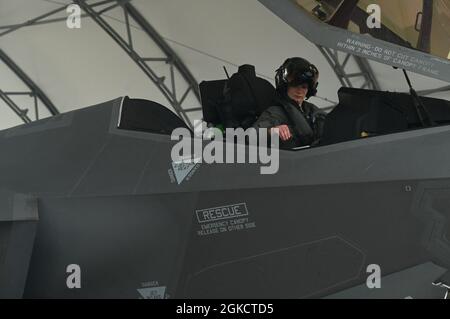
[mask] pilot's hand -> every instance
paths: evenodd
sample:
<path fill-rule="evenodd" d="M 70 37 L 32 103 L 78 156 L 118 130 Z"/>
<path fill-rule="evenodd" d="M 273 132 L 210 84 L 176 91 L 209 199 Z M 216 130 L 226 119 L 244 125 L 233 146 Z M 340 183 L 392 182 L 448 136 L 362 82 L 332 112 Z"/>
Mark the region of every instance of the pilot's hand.
<path fill-rule="evenodd" d="M 290 131 L 288 126 L 286 125 L 278 125 L 280 126 L 276 126 L 272 128 L 271 128 L 270 132 L 272 132 L 273 129 L 279 129 L 279 135 L 282 141 L 286 141 L 292 138 L 292 135 Z"/>

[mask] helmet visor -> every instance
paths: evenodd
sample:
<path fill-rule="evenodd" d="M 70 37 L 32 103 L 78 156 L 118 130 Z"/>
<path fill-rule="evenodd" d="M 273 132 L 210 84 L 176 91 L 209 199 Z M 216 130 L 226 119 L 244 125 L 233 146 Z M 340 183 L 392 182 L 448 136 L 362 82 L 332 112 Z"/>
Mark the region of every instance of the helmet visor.
<path fill-rule="evenodd" d="M 312 72 L 314 71 L 306 70 L 308 71 L 300 72 L 293 72 L 292 74 L 288 74 L 287 78 L 288 82 L 288 86 L 297 87 L 297 86 L 306 85 L 308 86 L 308 88 L 312 87 L 315 81 L 316 77 L 316 75 Z"/>

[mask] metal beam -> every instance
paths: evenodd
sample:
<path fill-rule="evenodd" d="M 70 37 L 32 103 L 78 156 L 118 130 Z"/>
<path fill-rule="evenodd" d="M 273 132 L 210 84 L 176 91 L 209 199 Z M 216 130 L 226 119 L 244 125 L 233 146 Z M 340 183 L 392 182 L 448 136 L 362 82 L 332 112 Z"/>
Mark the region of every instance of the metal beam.
<path fill-rule="evenodd" d="M 196 97 L 200 100 L 200 94 L 198 84 L 196 80 L 188 68 L 182 61 L 176 53 L 167 43 L 160 35 L 148 22 L 131 3 L 126 3 L 125 7 L 130 15 L 139 25 L 158 45 L 177 69 L 178 69 L 185 80 L 190 84 L 189 87 L 191 87 Z"/>
<path fill-rule="evenodd" d="M 192 123 L 190 118 L 182 105 L 188 95 L 193 93 L 200 106 L 200 94 L 197 82 L 181 59 L 159 34 L 129 1 L 123 0 L 116 0 L 122 7 L 124 14 L 127 38 L 122 37 L 101 15 L 106 9 L 98 11 L 94 10 L 95 3 L 90 5 L 84 0 L 73 0 L 73 2 L 79 5 L 83 10 L 87 14 L 122 48 L 147 76 L 169 102 L 177 114 L 192 128 Z M 137 52 L 133 43 L 132 34 L 130 26 L 130 20 L 133 20 L 161 50 L 166 56 L 162 58 L 160 54 L 156 57 L 152 57 L 144 56 Z M 163 62 L 169 65 L 170 77 L 170 81 L 167 85 L 165 76 L 159 74 L 147 62 Z M 179 99 L 177 95 L 177 88 L 175 80 L 175 70 L 179 73 L 184 81 L 187 83 L 187 88 L 183 93 Z M 109 10 L 112 6 L 107 8 Z"/>
<path fill-rule="evenodd" d="M 5 92 L 1 91 L 1 99 L 23 120 L 26 124 L 32 120 L 26 116 L 27 108 L 22 109 L 13 102 L 9 97 L 11 95 L 28 95 L 34 99 L 34 105 L 36 117 L 36 120 L 39 119 L 38 114 L 39 101 L 43 104 L 45 108 L 49 111 L 51 115 L 55 115 L 60 113 L 56 107 L 42 90 L 4 51 L 0 49 L 0 60 L 29 88 L 30 92 Z"/>
<path fill-rule="evenodd" d="M 6 31 L 0 32 L 0 37 L 10 33 L 16 31 L 21 28 L 32 25 L 50 16 L 60 12 L 66 10 L 66 6 L 63 6 L 44 14 L 32 19 L 20 24 L 12 26 L 6 29 Z"/>
<path fill-rule="evenodd" d="M 188 114 L 194 110 L 202 110 L 195 105 L 191 105 L 185 110 L 183 104 L 189 94 L 193 95 L 200 106 L 200 94 L 198 84 L 196 80 L 187 67 L 176 53 L 150 24 L 139 12 L 136 8 L 129 3 L 132 0 L 103 0 L 88 4 L 85 0 L 73 0 L 73 3 L 77 4 L 86 12 L 80 17 L 90 17 L 108 34 L 113 38 L 116 43 L 120 46 L 151 80 L 157 87 L 168 101 L 175 111 L 187 124 L 192 127 L 192 123 Z M 145 57 L 136 52 L 133 45 L 130 20 L 134 21 L 164 53 L 165 57 Z M 25 27 L 42 24 L 57 22 L 65 20 L 67 18 L 61 18 L 47 19 L 50 17 L 66 9 L 68 6 L 61 6 L 56 9 L 29 20 L 23 23 L 5 26 L 0 26 L 0 37 L 4 35 L 9 34 Z M 47 107 L 51 114 L 58 114 L 57 109 L 36 85 L 9 59 L 5 55 L 6 60 L 15 73 L 19 75 L 32 91 L 29 96 L 36 94 L 39 98 Z M 118 7 L 122 7 L 124 14 L 127 38 L 123 38 L 110 24 L 106 22 L 101 15 Z M 165 83 L 166 77 L 159 74 L 146 62 L 163 62 L 169 65 L 170 77 L 170 84 Z M 177 88 L 175 77 L 176 72 L 180 74 L 182 79 L 187 83 L 187 88 L 183 90 L 180 99 L 177 95 Z"/>
<path fill-rule="evenodd" d="M 430 53 L 431 49 L 431 35 L 432 31 L 433 13 L 433 0 L 423 0 L 423 8 L 420 14 L 422 18 L 421 17 L 421 22 L 420 29 L 415 31 L 420 31 L 417 47 L 418 49 L 428 53 Z M 417 25 L 415 26 L 417 29 Z M 416 23 L 417 24 L 417 20 Z"/>
<path fill-rule="evenodd" d="M 437 93 L 450 91 L 450 86 L 449 86 L 440 87 L 440 88 L 425 90 L 417 91 L 417 94 L 423 96 L 431 95 L 432 94 Z"/>
<path fill-rule="evenodd" d="M 21 118 L 24 123 L 29 123 L 32 121 L 31 120 L 27 115 L 28 110 L 26 109 L 21 109 L 14 101 L 10 99 L 8 95 L 0 89 L 0 99 L 3 100 L 8 107 Z"/>
<path fill-rule="evenodd" d="M 355 80 L 363 80 L 363 84 L 359 88 L 375 90 L 381 90 L 380 86 L 367 59 L 332 49 L 323 47 L 318 45 L 318 49 L 323 55 L 335 73 L 342 86 L 354 88 L 355 86 Z M 348 63 L 352 57 L 360 71 L 349 73 L 348 70 Z"/>
<path fill-rule="evenodd" d="M 342 28 L 347 29 L 349 24 L 350 23 L 353 11 L 357 8 L 357 3 L 358 5 L 359 0 L 348 0 L 346 1 L 345 1 L 340 5 L 335 13 L 331 19 L 330 18 L 329 24 L 338 27 Z"/>

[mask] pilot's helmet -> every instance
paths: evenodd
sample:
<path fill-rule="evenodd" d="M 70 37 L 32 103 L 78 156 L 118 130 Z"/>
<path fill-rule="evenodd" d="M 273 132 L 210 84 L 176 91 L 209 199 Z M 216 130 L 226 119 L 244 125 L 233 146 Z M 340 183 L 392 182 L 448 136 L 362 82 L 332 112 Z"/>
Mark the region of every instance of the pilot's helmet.
<path fill-rule="evenodd" d="M 312 96 L 316 95 L 317 91 L 318 83 L 319 71 L 315 66 L 305 59 L 298 57 L 288 58 L 276 71 L 275 79 L 277 90 L 285 92 L 287 91 L 288 86 L 296 86 L 307 83 L 308 87 L 308 91 L 306 97 L 307 99 Z"/>

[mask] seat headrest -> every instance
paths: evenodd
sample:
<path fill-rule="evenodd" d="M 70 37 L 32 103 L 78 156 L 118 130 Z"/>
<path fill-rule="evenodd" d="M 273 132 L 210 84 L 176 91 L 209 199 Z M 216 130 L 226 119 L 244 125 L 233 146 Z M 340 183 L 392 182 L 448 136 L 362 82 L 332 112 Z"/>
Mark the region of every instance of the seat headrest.
<path fill-rule="evenodd" d="M 256 75 L 255 66 L 247 64 L 245 64 L 238 67 L 238 73 L 242 73 L 245 74 L 245 75 L 253 78 L 257 76 Z"/>

